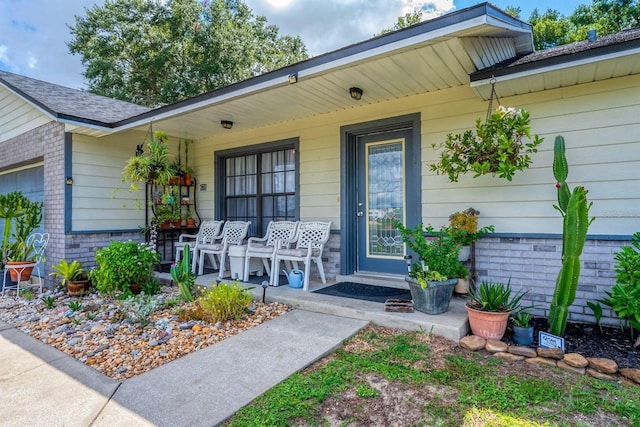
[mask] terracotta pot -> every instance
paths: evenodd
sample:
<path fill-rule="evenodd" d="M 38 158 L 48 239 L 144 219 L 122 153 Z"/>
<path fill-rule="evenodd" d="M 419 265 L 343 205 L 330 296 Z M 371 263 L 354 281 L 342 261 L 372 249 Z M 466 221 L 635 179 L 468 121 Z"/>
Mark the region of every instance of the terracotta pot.
<path fill-rule="evenodd" d="M 69 296 L 81 296 L 84 292 L 87 285 L 88 281 L 84 280 L 86 281 L 68 281 L 66 282 L 67 286 L 67 292 Z"/>
<path fill-rule="evenodd" d="M 13 282 L 18 282 L 18 277 L 20 274 L 20 281 L 28 281 L 30 278 L 32 273 L 33 267 L 27 267 L 23 269 L 17 268 L 19 269 L 12 269 L 14 268 L 9 269 L 10 277 Z M 18 261 L 14 262 L 12 261 L 7 261 L 7 266 L 18 266 L 22 264 L 28 264 L 36 262 L 34 261 Z"/>
<path fill-rule="evenodd" d="M 458 278 L 458 281 L 453 291 L 459 294 L 467 294 L 469 291 L 469 279 Z"/>
<path fill-rule="evenodd" d="M 188 173 L 184 175 L 184 185 L 189 186 L 193 185 L 192 184 L 192 175 Z"/>
<path fill-rule="evenodd" d="M 195 219 L 193 218 L 189 218 L 187 219 L 186 220 L 186 226 L 189 228 L 195 228 Z"/>
<path fill-rule="evenodd" d="M 129 287 L 130 287 L 131 292 L 136 295 L 141 293 L 141 285 L 137 283 L 131 283 Z"/>
<path fill-rule="evenodd" d="M 486 339 L 501 340 L 504 335 L 511 312 L 488 312 L 475 309 L 466 304 L 466 308 L 468 313 L 470 327 L 474 335 L 482 337 Z"/>

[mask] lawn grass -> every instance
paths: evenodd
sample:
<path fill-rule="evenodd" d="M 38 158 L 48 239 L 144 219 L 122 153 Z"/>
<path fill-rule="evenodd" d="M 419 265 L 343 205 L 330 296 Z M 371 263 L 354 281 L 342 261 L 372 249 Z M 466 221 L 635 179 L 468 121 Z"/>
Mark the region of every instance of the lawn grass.
<path fill-rule="evenodd" d="M 227 422 L 226 426 L 275 426 L 308 425 L 313 426 L 336 425 L 326 418 L 333 415 L 327 404 L 334 401 L 341 404 L 340 425 L 372 425 L 366 411 L 380 410 L 392 414 L 395 408 L 380 408 L 384 392 L 377 383 L 377 379 L 394 386 L 406 393 L 398 405 L 414 409 L 409 425 L 474 426 L 539 426 L 640 425 L 640 387 L 615 383 L 559 371 L 555 368 L 540 369 L 537 375 L 517 370 L 518 363 L 511 365 L 498 359 L 460 350 L 437 356 L 432 355 L 428 335 L 421 332 L 408 332 L 389 334 L 385 328 L 368 327 L 346 343 L 345 347 L 309 368 L 288 378 L 239 411 Z M 368 405 L 377 398 L 376 405 Z"/>

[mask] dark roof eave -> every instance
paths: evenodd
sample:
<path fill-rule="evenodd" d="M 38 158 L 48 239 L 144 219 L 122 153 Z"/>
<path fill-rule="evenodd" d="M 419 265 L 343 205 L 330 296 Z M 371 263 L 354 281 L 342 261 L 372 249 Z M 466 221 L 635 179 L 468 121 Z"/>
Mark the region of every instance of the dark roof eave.
<path fill-rule="evenodd" d="M 95 120 L 59 113 L 53 110 L 49 107 L 8 82 L 0 78 L 0 82 L 18 95 L 59 121 L 69 121 L 101 127 L 109 129 L 113 129 L 115 125 L 111 123 L 107 123 Z"/>
<path fill-rule="evenodd" d="M 72 122 L 79 125 L 84 125 L 84 124 L 103 128 L 106 130 L 111 130 L 116 127 L 115 123 L 110 123 L 71 115 L 60 113 L 56 113 L 56 118 L 60 121 L 65 122 Z"/>
<path fill-rule="evenodd" d="M 470 74 L 470 81 L 475 82 L 498 77 L 546 68 L 597 57 L 626 51 L 640 48 L 640 39 L 635 39 L 629 41 L 576 52 L 533 61 L 511 66 L 510 64 L 520 61 L 523 57 L 514 58 L 505 63 L 499 64 L 495 66 L 475 72 Z"/>
<path fill-rule="evenodd" d="M 515 18 L 501 11 L 490 3 L 486 2 L 463 9 L 390 33 L 382 35 L 330 52 L 307 59 L 283 68 L 266 73 L 199 95 L 145 112 L 114 123 L 115 128 L 147 119 L 151 119 L 157 115 L 166 113 L 202 102 L 214 99 L 221 96 L 264 83 L 277 78 L 283 78 L 283 82 L 289 75 L 317 67 L 338 60 L 393 43 L 450 26 L 454 24 L 483 16 L 490 16 L 527 31 L 531 31 L 531 25 Z"/>

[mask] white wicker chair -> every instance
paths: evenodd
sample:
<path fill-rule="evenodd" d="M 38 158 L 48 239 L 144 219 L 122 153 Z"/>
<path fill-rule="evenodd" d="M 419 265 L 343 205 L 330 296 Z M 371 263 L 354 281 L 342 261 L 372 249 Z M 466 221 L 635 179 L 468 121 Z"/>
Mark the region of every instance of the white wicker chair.
<path fill-rule="evenodd" d="M 276 244 L 278 240 L 290 240 L 294 238 L 299 224 L 297 221 L 271 221 L 268 225 L 267 230 L 263 238 L 252 237 L 248 239 L 247 247 L 245 255 L 244 276 L 243 280 L 246 282 L 249 278 L 250 262 L 250 258 L 261 258 L 264 265 L 265 269 L 270 276 L 271 272 L 271 267 L 269 260 L 273 263 L 275 258 Z"/>
<path fill-rule="evenodd" d="M 220 236 L 220 230 L 224 221 L 210 220 L 206 220 L 201 222 L 198 234 L 180 234 L 178 241 L 174 245 L 176 250 L 175 257 L 176 262 L 180 261 L 185 244 L 189 244 L 192 255 L 192 260 L 195 260 L 195 249 L 198 244 L 209 244 L 215 242 L 215 237 Z M 195 274 L 195 262 L 192 261 L 192 270 Z M 217 265 L 213 259 L 213 267 L 217 269 Z"/>
<path fill-rule="evenodd" d="M 308 291 L 310 267 L 312 261 L 316 263 L 323 285 L 326 281 L 321 257 L 322 257 L 324 246 L 329 241 L 331 222 L 310 221 L 308 222 L 299 222 L 298 229 L 295 238 L 291 240 L 282 240 L 277 242 L 277 248 L 271 272 L 271 283 L 274 287 L 279 285 L 279 265 L 281 261 L 290 261 L 294 263 L 301 262 L 305 263 L 304 274 L 304 281 L 303 290 Z M 295 243 L 295 248 L 284 248 L 283 245 L 291 244 Z"/>
<path fill-rule="evenodd" d="M 220 264 L 218 276 L 221 280 L 224 276 L 228 248 L 232 245 L 241 245 L 246 237 L 251 221 L 227 221 L 224 225 L 222 233 L 216 240 L 222 240 L 217 243 L 209 243 L 199 244 L 195 247 L 194 256 L 194 263 L 197 257 L 199 264 L 198 274 L 202 276 L 204 267 L 204 256 L 206 255 L 214 262 L 213 258 L 216 254 L 220 260 Z"/>

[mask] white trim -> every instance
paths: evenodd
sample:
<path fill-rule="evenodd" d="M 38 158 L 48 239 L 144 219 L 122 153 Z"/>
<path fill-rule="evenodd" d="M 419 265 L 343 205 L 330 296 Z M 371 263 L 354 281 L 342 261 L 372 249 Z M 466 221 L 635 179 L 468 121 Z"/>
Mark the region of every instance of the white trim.
<path fill-rule="evenodd" d="M 38 161 L 40 162 L 32 163 L 8 170 L 2 171 L 0 172 L 0 176 L 2 176 L 13 173 L 42 166 L 44 166 L 44 161 Z"/>
<path fill-rule="evenodd" d="M 626 56 L 630 56 L 640 54 L 640 48 L 633 49 L 597 56 L 595 56 L 565 63 L 552 65 L 540 68 L 536 68 L 520 72 L 495 77 L 495 81 L 505 81 L 528 77 L 533 75 L 575 67 L 586 65 L 607 60 L 620 58 Z M 477 88 L 483 86 L 490 85 L 492 78 L 489 78 L 481 80 L 470 82 L 470 88 Z"/>

